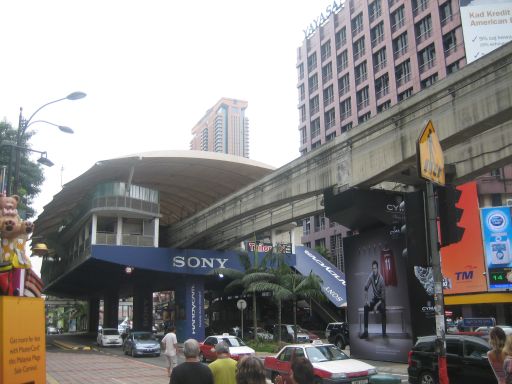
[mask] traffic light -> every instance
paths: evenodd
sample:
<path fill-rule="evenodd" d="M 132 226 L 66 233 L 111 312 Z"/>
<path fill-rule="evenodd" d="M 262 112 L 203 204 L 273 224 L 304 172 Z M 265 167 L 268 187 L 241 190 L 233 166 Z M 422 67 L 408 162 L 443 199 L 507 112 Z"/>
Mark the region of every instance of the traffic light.
<path fill-rule="evenodd" d="M 463 213 L 463 209 L 456 206 L 458 203 L 461 196 L 462 192 L 452 185 L 447 185 L 443 187 L 437 187 L 438 213 L 440 224 L 440 242 L 441 246 L 445 246 L 459 242 L 462 239 L 465 229 L 458 225 Z"/>
<path fill-rule="evenodd" d="M 406 193 L 404 197 L 403 208 L 405 212 L 405 222 L 400 231 L 405 234 L 406 240 L 406 247 L 401 254 L 408 259 L 408 263 L 421 266 L 430 265 L 427 252 L 428 248 L 426 233 L 427 233 L 425 214 L 424 191 L 420 190 L 418 191 Z"/>

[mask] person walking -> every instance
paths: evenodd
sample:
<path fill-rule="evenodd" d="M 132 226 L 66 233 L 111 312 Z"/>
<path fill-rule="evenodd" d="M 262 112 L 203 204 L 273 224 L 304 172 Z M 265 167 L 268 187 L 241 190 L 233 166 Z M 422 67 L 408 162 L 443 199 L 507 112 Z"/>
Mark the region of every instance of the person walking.
<path fill-rule="evenodd" d="M 379 272 L 379 267 L 378 262 L 374 260 L 372 263 L 372 271 L 370 274 L 364 287 L 364 331 L 360 336 L 361 339 L 368 338 L 368 322 L 369 312 L 372 310 L 380 312 L 382 325 L 382 335 L 387 337 L 386 330 L 386 311 L 385 288 L 384 280 L 382 276 Z M 371 285 L 372 289 L 372 299 L 368 300 L 368 291 Z"/>
<path fill-rule="evenodd" d="M 183 345 L 183 350 L 185 357 L 185 362 L 179 365 L 175 368 L 172 371 L 169 384 L 214 384 L 212 372 L 208 367 L 208 366 L 199 362 L 199 356 L 200 352 L 199 343 L 194 339 L 187 339 Z"/>
<path fill-rule="evenodd" d="M 502 328 L 498 327 L 493 327 L 489 334 L 489 344 L 492 348 L 487 353 L 487 357 L 499 384 L 505 384 L 505 377 L 504 364 L 505 354 L 503 350 L 505 343 L 506 339 L 506 335 Z"/>
<path fill-rule="evenodd" d="M 503 369 L 505 377 L 505 383 L 508 384 L 512 384 L 512 334 L 511 334 L 507 336 L 503 350 L 504 356 Z"/>
<path fill-rule="evenodd" d="M 168 375 L 170 378 L 172 370 L 177 366 L 177 338 L 175 332 L 175 327 L 173 325 L 169 326 L 168 331 L 162 340 L 162 342 L 164 349 L 164 354 L 167 359 L 168 365 L 167 370 Z"/>
<path fill-rule="evenodd" d="M 236 379 L 236 384 L 266 384 L 266 380 L 264 367 L 262 361 L 258 357 L 254 356 L 248 356 L 239 361 L 237 366 Z"/>
<path fill-rule="evenodd" d="M 215 349 L 217 356 L 216 360 L 209 364 L 209 368 L 211 369 L 213 376 L 214 380 L 214 384 L 236 384 L 236 377 L 237 361 L 231 358 L 229 352 L 229 346 L 224 342 L 219 342 L 215 347 Z"/>

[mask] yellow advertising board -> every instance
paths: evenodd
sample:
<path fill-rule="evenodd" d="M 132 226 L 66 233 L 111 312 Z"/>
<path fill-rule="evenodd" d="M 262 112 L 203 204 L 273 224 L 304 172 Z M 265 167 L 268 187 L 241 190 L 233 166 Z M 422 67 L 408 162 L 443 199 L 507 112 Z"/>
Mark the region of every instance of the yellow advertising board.
<path fill-rule="evenodd" d="M 444 155 L 437 135 L 431 120 L 430 119 L 421 133 L 417 143 L 418 161 L 419 176 L 424 179 L 429 180 L 440 185 L 445 185 Z"/>
<path fill-rule="evenodd" d="M 7 296 L 0 296 L 0 384 L 18 384 L 27 383 L 46 384 L 45 317 L 44 299 L 38 298 Z"/>

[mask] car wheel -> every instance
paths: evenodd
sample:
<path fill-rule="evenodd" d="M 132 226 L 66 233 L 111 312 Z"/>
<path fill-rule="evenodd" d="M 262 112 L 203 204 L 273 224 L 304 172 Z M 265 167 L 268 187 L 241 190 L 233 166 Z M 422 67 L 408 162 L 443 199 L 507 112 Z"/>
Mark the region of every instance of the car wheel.
<path fill-rule="evenodd" d="M 199 360 L 202 362 L 206 363 L 206 359 L 203 354 L 204 353 L 200 353 L 199 356 Z"/>
<path fill-rule="evenodd" d="M 336 345 L 339 349 L 344 350 L 346 348 L 346 344 L 344 339 L 343 337 L 339 337 L 336 341 Z"/>
<path fill-rule="evenodd" d="M 422 372 L 422 374 L 420 376 L 419 383 L 422 384 L 436 384 L 437 382 L 433 374 L 433 373 L 426 371 L 427 372 Z"/>

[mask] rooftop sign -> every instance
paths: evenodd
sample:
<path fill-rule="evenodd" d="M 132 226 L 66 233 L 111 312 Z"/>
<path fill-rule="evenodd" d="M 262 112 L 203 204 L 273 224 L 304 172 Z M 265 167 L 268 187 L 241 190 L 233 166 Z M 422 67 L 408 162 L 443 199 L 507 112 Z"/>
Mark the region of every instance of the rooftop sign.
<path fill-rule="evenodd" d="M 331 4 L 327 6 L 324 12 L 323 12 L 306 27 L 303 31 L 306 39 L 310 37 L 315 33 L 317 29 L 326 23 L 331 15 L 331 14 L 335 14 L 339 12 L 344 6 L 344 2 L 334 0 Z"/>

